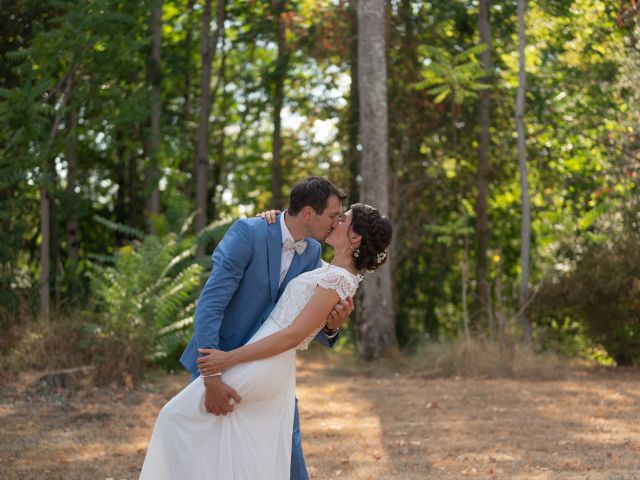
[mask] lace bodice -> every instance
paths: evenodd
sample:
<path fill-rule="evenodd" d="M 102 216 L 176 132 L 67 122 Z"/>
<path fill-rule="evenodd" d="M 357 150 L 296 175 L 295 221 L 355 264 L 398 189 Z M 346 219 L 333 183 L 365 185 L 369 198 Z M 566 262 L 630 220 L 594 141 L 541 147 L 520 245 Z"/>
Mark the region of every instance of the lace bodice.
<path fill-rule="evenodd" d="M 289 327 L 310 299 L 318 285 L 323 288 L 335 290 L 342 300 L 354 295 L 362 277 L 351 273 L 343 268 L 327 264 L 318 269 L 303 273 L 289 282 L 278 302 L 268 318 L 282 329 Z M 302 350 L 307 349 L 309 344 L 325 325 L 324 323 L 318 328 L 296 348 Z"/>

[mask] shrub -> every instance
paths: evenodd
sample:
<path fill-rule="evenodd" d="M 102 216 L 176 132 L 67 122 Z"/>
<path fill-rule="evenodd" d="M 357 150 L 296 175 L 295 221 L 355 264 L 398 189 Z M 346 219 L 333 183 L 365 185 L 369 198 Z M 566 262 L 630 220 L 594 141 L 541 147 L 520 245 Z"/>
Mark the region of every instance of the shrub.
<path fill-rule="evenodd" d="M 89 273 L 93 301 L 94 321 L 86 324 L 87 338 L 94 353 L 98 381 L 106 382 L 116 380 L 135 381 L 142 376 L 147 362 L 162 362 L 174 366 L 177 352 L 181 351 L 191 334 L 197 298 L 204 279 L 202 266 L 195 257 L 196 244 L 203 238 L 210 239 L 213 231 L 219 239 L 226 230 L 227 224 L 215 225 L 206 230 L 198 237 L 184 235 L 190 230 L 192 215 L 177 233 L 167 233 L 161 236 L 152 235 L 144 236 L 134 231 L 128 232 L 140 238 L 129 245 L 122 247 L 113 258 L 100 257 L 101 262 L 92 262 Z M 112 225 L 122 230 L 124 226 Z"/>
<path fill-rule="evenodd" d="M 640 237 L 636 234 L 627 234 L 610 243 L 588 246 L 572 271 L 557 278 L 546 282 L 543 286 L 533 308 L 541 319 L 542 323 L 564 319 L 568 316 L 578 318 L 584 322 L 587 333 L 592 340 L 602 345 L 618 365 L 640 364 Z"/>

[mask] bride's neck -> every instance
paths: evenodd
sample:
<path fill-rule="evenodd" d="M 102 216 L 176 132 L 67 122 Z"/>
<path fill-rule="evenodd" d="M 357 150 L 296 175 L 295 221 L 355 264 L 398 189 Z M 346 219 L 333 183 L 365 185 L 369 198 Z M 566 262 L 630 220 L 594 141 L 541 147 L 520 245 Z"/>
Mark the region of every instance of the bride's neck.
<path fill-rule="evenodd" d="M 353 255 L 353 250 L 347 248 L 340 250 L 334 250 L 334 256 L 331 262 L 332 265 L 344 268 L 354 274 L 357 274 L 357 270 L 355 265 L 355 261 Z"/>

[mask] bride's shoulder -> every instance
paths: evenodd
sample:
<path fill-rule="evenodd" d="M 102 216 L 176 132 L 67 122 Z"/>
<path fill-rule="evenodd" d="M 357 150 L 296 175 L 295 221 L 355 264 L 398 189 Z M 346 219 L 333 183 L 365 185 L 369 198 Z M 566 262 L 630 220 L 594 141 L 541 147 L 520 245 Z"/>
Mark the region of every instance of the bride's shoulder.
<path fill-rule="evenodd" d="M 345 268 L 329 264 L 326 265 L 320 275 L 321 281 L 326 284 L 340 285 L 343 290 L 348 291 L 355 291 L 357 288 L 359 283 L 362 279 L 362 276 L 352 273 Z"/>

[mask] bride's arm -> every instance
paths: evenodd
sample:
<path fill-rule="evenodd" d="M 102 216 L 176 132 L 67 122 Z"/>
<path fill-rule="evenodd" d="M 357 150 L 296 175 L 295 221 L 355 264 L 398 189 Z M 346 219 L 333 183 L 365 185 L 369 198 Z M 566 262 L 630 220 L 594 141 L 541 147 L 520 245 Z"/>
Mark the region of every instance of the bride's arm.
<path fill-rule="evenodd" d="M 341 299 L 335 290 L 318 287 L 307 304 L 288 328 L 268 336 L 258 341 L 227 352 L 208 349 L 199 349 L 200 353 L 207 354 L 197 360 L 200 371 L 209 375 L 220 372 L 236 364 L 267 358 L 291 349 L 297 346 L 325 321 L 330 312 Z"/>

